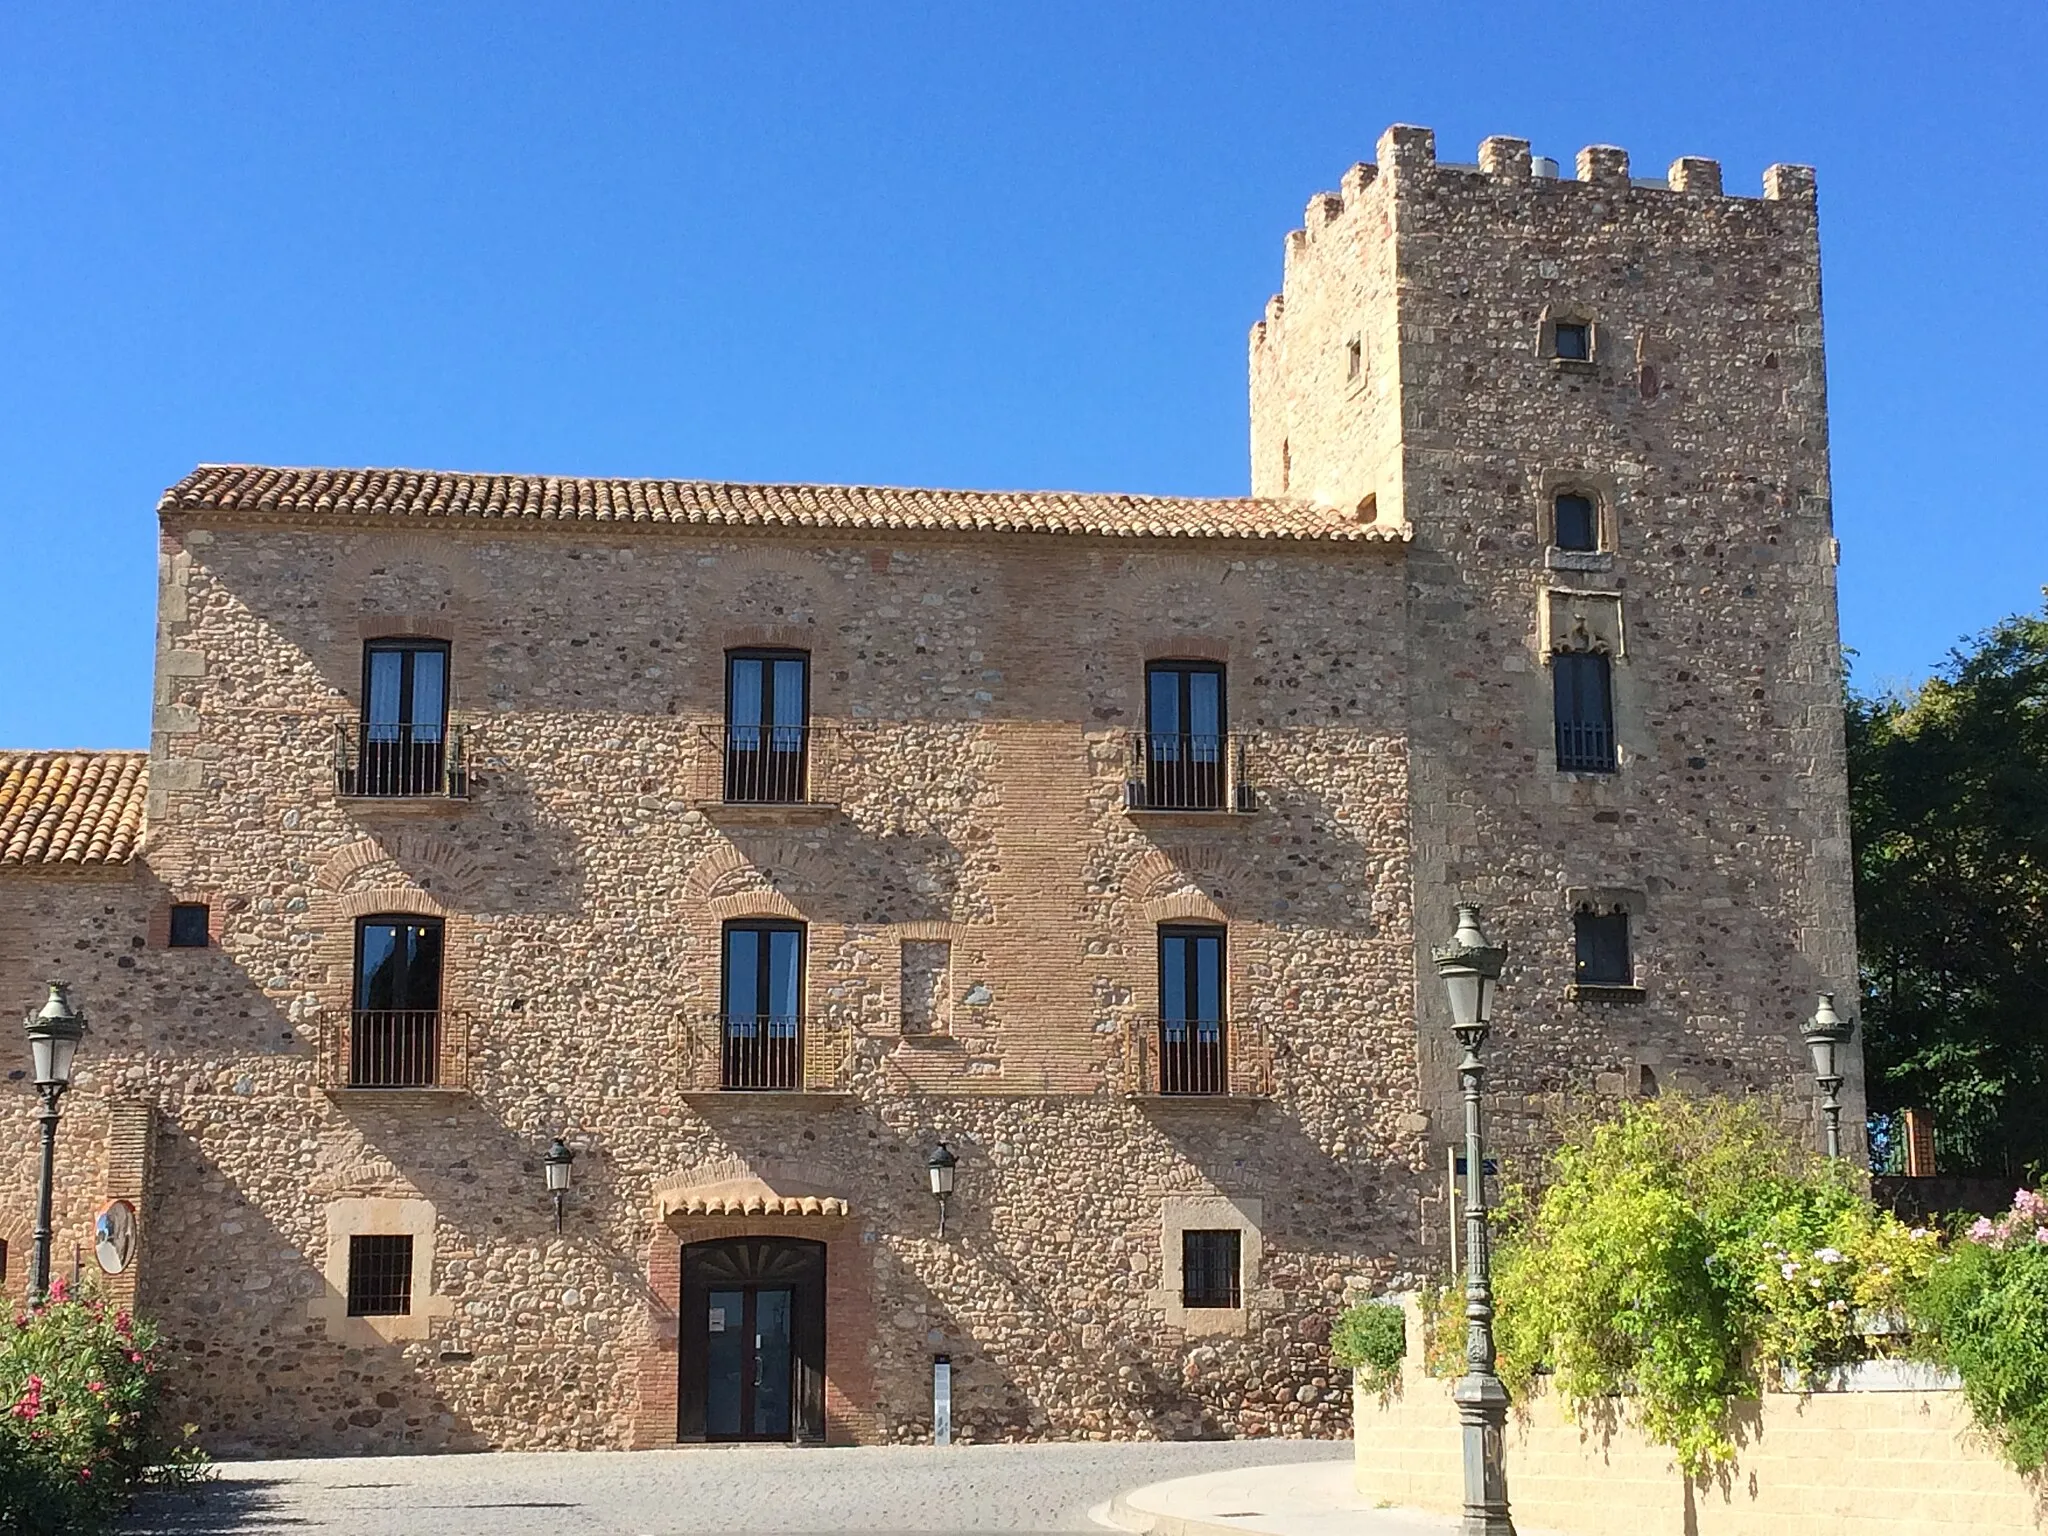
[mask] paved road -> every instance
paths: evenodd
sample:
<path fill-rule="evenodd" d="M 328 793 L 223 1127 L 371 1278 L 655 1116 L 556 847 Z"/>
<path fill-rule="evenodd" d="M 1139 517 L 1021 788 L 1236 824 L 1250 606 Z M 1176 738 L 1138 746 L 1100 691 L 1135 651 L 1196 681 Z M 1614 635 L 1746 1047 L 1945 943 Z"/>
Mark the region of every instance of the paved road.
<path fill-rule="evenodd" d="M 155 1498 L 128 1524 L 133 1536 L 306 1536 L 329 1531 L 354 1536 L 664 1536 L 708 1532 L 1086 1532 L 1101 1536 L 1086 1511 L 1119 1492 L 1151 1482 L 1240 1467 L 1347 1456 L 1349 1442 L 1268 1441 L 825 1449 L 770 1447 L 695 1448 L 636 1453 L 576 1453 L 334 1459 L 226 1464 L 201 1499 Z"/>

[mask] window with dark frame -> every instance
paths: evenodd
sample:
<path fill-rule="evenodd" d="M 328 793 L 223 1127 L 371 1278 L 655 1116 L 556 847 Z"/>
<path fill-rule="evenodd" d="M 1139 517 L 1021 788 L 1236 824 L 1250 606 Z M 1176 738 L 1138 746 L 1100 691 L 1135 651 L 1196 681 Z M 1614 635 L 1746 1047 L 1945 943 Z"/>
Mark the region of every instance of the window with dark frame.
<path fill-rule="evenodd" d="M 414 1238 L 409 1235 L 354 1235 L 350 1237 L 347 1284 L 347 1312 L 350 1317 L 403 1316 L 411 1312 L 413 1249 Z"/>
<path fill-rule="evenodd" d="M 1225 669 L 1220 662 L 1164 659 L 1147 664 L 1144 800 L 1146 809 L 1219 810 L 1227 807 L 1227 706 Z"/>
<path fill-rule="evenodd" d="M 1158 1092 L 1162 1094 L 1223 1094 L 1229 1090 L 1224 995 L 1224 929 L 1218 926 L 1174 924 L 1159 928 L 1159 986 L 1160 1014 Z"/>
<path fill-rule="evenodd" d="M 1598 652 L 1559 652 L 1552 657 L 1557 769 L 1562 772 L 1617 772 L 1610 657 Z"/>
<path fill-rule="evenodd" d="M 446 756 L 449 661 L 449 646 L 445 641 L 405 638 L 368 640 L 364 649 L 363 703 L 358 760 L 350 793 L 367 797 L 436 796 L 449 792 Z"/>
<path fill-rule="evenodd" d="M 1240 1308 L 1242 1304 L 1241 1269 L 1242 1233 L 1235 1229 L 1183 1231 L 1183 1263 L 1182 1306 L 1192 1308 Z"/>
<path fill-rule="evenodd" d="M 1553 354 L 1557 359 L 1572 361 L 1590 361 L 1590 324 L 1578 321 L 1558 321 L 1553 328 Z"/>
<path fill-rule="evenodd" d="M 810 657 L 799 651 L 743 649 L 727 652 L 725 801 L 736 803 L 802 803 L 807 797 L 808 697 Z"/>
<path fill-rule="evenodd" d="M 175 903 L 169 908 L 168 947 L 189 948 L 203 948 L 208 946 L 210 934 L 210 913 L 208 905 L 201 903 Z"/>
<path fill-rule="evenodd" d="M 769 920 L 728 921 L 723 930 L 723 961 L 721 987 L 722 1087 L 727 1089 L 794 1090 L 803 1088 L 801 1024 L 805 931 L 801 923 Z"/>
<path fill-rule="evenodd" d="M 354 1087 L 428 1087 L 437 1081 L 444 931 L 441 919 L 405 914 L 361 918 L 357 925 L 350 1050 L 350 1085 Z"/>
<path fill-rule="evenodd" d="M 1625 909 L 1615 909 L 1603 912 L 1590 905 L 1584 905 L 1574 915 L 1575 981 L 1582 986 L 1628 986 L 1634 983 L 1629 941 L 1629 915 Z"/>
<path fill-rule="evenodd" d="M 1355 382 L 1361 377 L 1363 370 L 1363 348 L 1361 339 L 1354 338 L 1349 341 L 1347 348 L 1347 382 Z"/>
<path fill-rule="evenodd" d="M 1591 497 L 1577 492 L 1563 492 L 1555 496 L 1553 506 L 1554 518 L 1553 543 L 1560 551 L 1597 552 L 1599 545 L 1597 506 Z"/>
<path fill-rule="evenodd" d="M 0 1238 L 0 1284 L 4 1284 L 7 1278 L 8 1256 L 8 1246 L 6 1240 Z"/>

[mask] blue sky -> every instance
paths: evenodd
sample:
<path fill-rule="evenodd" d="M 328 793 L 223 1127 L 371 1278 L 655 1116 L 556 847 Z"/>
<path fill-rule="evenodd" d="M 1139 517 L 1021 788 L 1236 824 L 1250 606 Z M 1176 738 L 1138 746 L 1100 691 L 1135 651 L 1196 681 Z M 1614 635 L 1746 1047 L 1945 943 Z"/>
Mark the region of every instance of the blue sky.
<path fill-rule="evenodd" d="M 0 746 L 140 746 L 147 741 L 156 494 L 200 460 L 1231 494 L 1247 487 L 1244 333 L 1279 280 L 1282 235 L 1395 120 L 1435 126 L 1445 158 L 1466 159 L 1487 133 L 1519 134 L 1566 163 L 1584 143 L 1620 143 L 1649 174 L 1686 152 L 1721 158 L 1732 190 L 1752 191 L 1775 159 L 1820 166 L 1844 629 L 1865 686 L 1918 679 L 1963 635 L 2040 602 L 2048 555 L 2038 495 L 2048 333 L 2048 158 L 2039 151 L 2048 14 L 2039 4 L 1610 6 L 1119 3 L 996 5 L 395 4 L 114 6 L 10 0 L 0 30 L 0 565 L 8 597 Z"/>

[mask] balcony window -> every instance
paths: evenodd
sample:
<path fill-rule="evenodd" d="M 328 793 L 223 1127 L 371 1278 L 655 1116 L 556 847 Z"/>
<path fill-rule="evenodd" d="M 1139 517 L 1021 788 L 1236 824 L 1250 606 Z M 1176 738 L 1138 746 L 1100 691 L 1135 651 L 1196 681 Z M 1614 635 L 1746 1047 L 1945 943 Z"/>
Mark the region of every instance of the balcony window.
<path fill-rule="evenodd" d="M 1559 652 L 1552 657 L 1557 768 L 1564 772 L 1612 773 L 1617 770 L 1610 657 L 1598 652 Z"/>
<path fill-rule="evenodd" d="M 795 922 L 732 922 L 724 929 L 721 1007 L 723 1089 L 794 1090 L 804 1086 L 801 1011 L 805 929 Z"/>
<path fill-rule="evenodd" d="M 1225 677 L 1223 666 L 1213 662 L 1161 661 L 1147 666 L 1146 728 L 1143 755 L 1145 809 L 1220 810 L 1226 806 L 1227 759 Z"/>
<path fill-rule="evenodd" d="M 1182 1306 L 1190 1308 L 1238 1308 L 1242 1306 L 1242 1233 L 1235 1229 L 1205 1230 L 1183 1230 Z"/>
<path fill-rule="evenodd" d="M 797 651 L 733 651 L 727 657 L 727 706 L 724 799 L 736 803 L 800 803 L 807 798 L 809 657 Z"/>
<path fill-rule="evenodd" d="M 447 716 L 448 700 L 449 647 L 443 641 L 389 639 L 367 642 L 364 654 L 363 706 L 355 763 L 344 767 L 343 793 L 365 797 L 409 797 L 466 793 L 451 782 Z"/>
<path fill-rule="evenodd" d="M 429 1087 L 437 1082 L 444 925 L 437 919 L 411 916 L 367 917 L 358 923 L 350 1051 L 350 1086 L 380 1088 Z"/>
<path fill-rule="evenodd" d="M 1160 1044 L 1158 1092 L 1169 1095 L 1227 1093 L 1228 1083 L 1223 995 L 1224 930 L 1218 927 L 1166 926 L 1159 930 Z"/>

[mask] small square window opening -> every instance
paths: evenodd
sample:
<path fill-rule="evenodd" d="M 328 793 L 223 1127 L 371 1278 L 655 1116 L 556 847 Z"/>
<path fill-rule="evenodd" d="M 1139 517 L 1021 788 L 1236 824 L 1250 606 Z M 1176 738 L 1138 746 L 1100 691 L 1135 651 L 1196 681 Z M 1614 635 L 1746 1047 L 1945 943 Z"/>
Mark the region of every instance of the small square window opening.
<path fill-rule="evenodd" d="M 1561 321 L 1554 326 L 1553 348 L 1555 357 L 1561 360 L 1586 361 L 1590 359 L 1590 325 L 1584 322 L 1573 322 Z"/>
<path fill-rule="evenodd" d="M 347 1311 L 349 1316 L 404 1316 L 410 1313 L 413 1254 L 413 1238 L 409 1235 L 356 1235 L 350 1237 L 347 1298 Z"/>
<path fill-rule="evenodd" d="M 1582 494 L 1563 493 L 1556 496 L 1554 502 L 1554 544 L 1559 550 L 1591 552 L 1599 548 L 1597 510 L 1592 499 Z"/>
<path fill-rule="evenodd" d="M 177 903 L 170 908 L 168 943 L 170 947 L 207 948 L 210 932 L 210 908 L 204 903 Z"/>
<path fill-rule="evenodd" d="M 1629 917 L 1624 909 L 1603 913 L 1591 907 L 1582 907 L 1574 916 L 1575 960 L 1575 981 L 1581 985 L 1602 986 L 1629 986 L 1633 980 L 1629 941 Z"/>
<path fill-rule="evenodd" d="M 1183 1232 L 1183 1270 L 1182 1305 L 1191 1308 L 1238 1308 L 1242 1306 L 1240 1273 L 1242 1236 L 1238 1229 L 1222 1230 L 1188 1230 Z"/>

